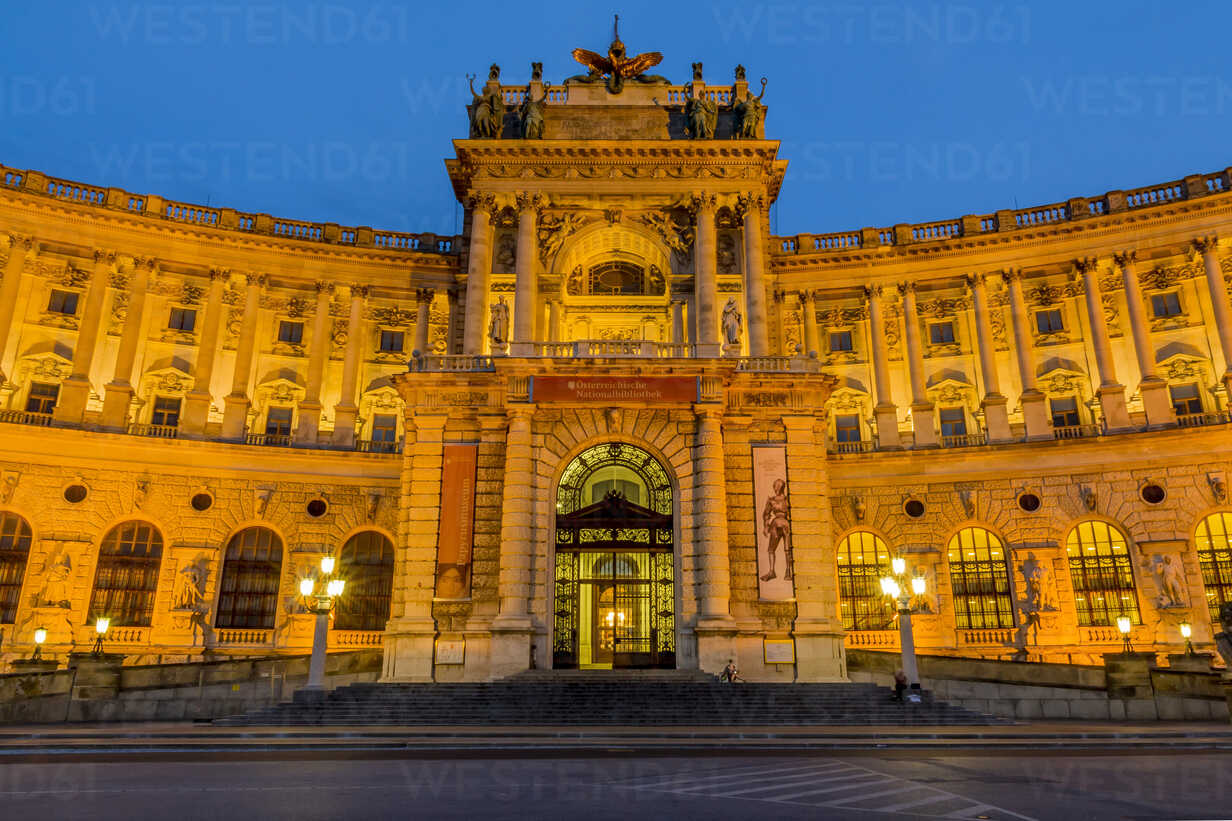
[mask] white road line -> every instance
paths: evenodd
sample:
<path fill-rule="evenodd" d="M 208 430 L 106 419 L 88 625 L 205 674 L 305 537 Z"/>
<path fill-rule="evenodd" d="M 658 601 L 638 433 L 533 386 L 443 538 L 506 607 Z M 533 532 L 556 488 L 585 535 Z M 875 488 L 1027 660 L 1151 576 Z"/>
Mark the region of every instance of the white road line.
<path fill-rule="evenodd" d="M 890 777 L 879 777 L 853 783 L 849 783 L 828 788 L 814 790 L 782 796 L 763 799 L 778 802 L 791 802 L 799 798 L 810 796 L 843 791 L 847 789 L 869 787 L 885 783 L 890 783 L 897 779 Z"/>
<path fill-rule="evenodd" d="M 695 787 L 690 787 L 674 791 L 681 793 L 686 793 L 716 788 L 721 789 L 726 789 L 731 786 L 743 787 L 748 784 L 757 784 L 748 791 L 776 788 L 773 782 L 788 782 L 812 779 L 819 775 L 830 775 L 834 777 L 842 777 L 847 774 L 837 775 L 826 773 L 807 772 L 777 776 L 769 776 L 751 781 L 747 780 L 742 780 L 733 784 L 712 784 Z"/>
<path fill-rule="evenodd" d="M 756 776 L 780 774 L 818 769 L 815 764 L 788 768 L 765 768 L 739 774 L 722 773 L 705 777 L 694 777 L 687 773 L 676 774 L 670 777 L 658 777 L 654 780 L 642 782 L 624 783 L 623 786 L 641 789 L 654 789 L 666 785 L 684 783 L 696 785 L 706 782 L 751 778 Z"/>
<path fill-rule="evenodd" d="M 741 795 L 749 793 L 775 790 L 800 786 L 799 784 L 785 783 L 763 785 L 739 790 L 707 794 L 714 797 Z M 802 776 L 796 776 L 789 779 L 784 779 L 784 781 L 791 782 L 806 781 L 812 778 L 812 774 L 807 774 Z M 830 779 L 812 781 L 809 783 L 816 784 L 836 780 L 834 777 Z"/>
<path fill-rule="evenodd" d="M 682 771 L 668 774 L 653 774 L 641 776 L 634 776 L 609 783 L 617 784 L 622 783 L 637 784 L 676 780 L 684 778 L 709 778 L 750 775 L 766 772 L 785 772 L 784 768 L 774 767 L 768 768 L 764 764 L 723 770 Z M 814 764 L 808 764 L 786 769 L 803 769 L 820 765 Z M 851 766 L 837 762 L 825 766 Z"/>
<path fill-rule="evenodd" d="M 965 802 L 970 803 L 970 799 L 963 798 L 958 796 L 941 792 L 939 795 L 917 798 L 903 803 L 880 807 L 879 806 L 878 811 L 885 812 L 895 812 L 911 808 L 948 801 L 956 801 L 960 800 Z"/>
<path fill-rule="evenodd" d="M 918 785 L 909 783 L 902 786 L 891 788 L 893 789 L 884 790 L 836 799 L 827 802 L 827 806 L 839 806 L 846 803 L 862 801 L 883 796 L 893 795 L 905 792 L 909 790 L 914 790 L 918 789 Z M 883 811 L 883 807 L 877 807 L 876 810 Z"/>

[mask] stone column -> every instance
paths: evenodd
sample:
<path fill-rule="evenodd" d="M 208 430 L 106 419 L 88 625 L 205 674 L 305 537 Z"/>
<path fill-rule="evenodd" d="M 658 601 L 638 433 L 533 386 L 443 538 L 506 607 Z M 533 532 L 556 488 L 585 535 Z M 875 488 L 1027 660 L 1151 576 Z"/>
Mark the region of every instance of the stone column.
<path fill-rule="evenodd" d="M 1228 293 L 1217 256 L 1218 238 L 1214 235 L 1195 239 L 1193 245 L 1194 249 L 1203 256 L 1206 280 L 1225 364 L 1225 370 L 1220 378 L 1225 387 L 1228 397 L 1232 401 L 1232 315 L 1230 315 Z"/>
<path fill-rule="evenodd" d="M 111 274 L 115 265 L 115 253 L 111 251 L 94 250 L 94 263 L 74 351 L 71 375 L 62 382 L 53 417 L 56 424 L 79 425 L 83 421 L 91 389 L 90 374 L 103 318 L 105 297 Z"/>
<path fill-rule="evenodd" d="M 37 247 L 32 237 L 18 234 L 9 234 L 8 239 L 9 254 L 4 270 L 3 279 L 0 283 L 0 363 L 4 362 L 8 353 L 8 343 L 11 332 L 24 269 L 26 262 L 37 254 Z M 0 384 L 9 381 L 9 375 L 0 372 Z"/>
<path fill-rule="evenodd" d="M 793 501 L 792 512 L 793 581 L 796 597 L 796 617 L 792 631 L 797 647 L 797 680 L 804 682 L 847 681 L 842 624 L 837 618 L 838 606 L 837 574 L 833 546 L 832 518 L 829 512 L 829 485 L 826 465 L 824 421 L 812 415 L 782 416 L 786 437 L 789 498 Z"/>
<path fill-rule="evenodd" d="M 816 307 L 816 292 L 812 290 L 806 290 L 799 293 L 803 315 L 805 356 L 821 355 Z"/>
<path fill-rule="evenodd" d="M 1159 377 L 1156 371 L 1154 353 L 1145 316 L 1143 297 L 1138 277 L 1134 269 L 1136 254 L 1133 250 L 1114 255 L 1114 262 L 1121 270 L 1127 305 L 1127 315 L 1131 328 L 1141 379 L 1139 386 L 1148 428 L 1156 429 L 1176 426 L 1176 414 L 1170 398 L 1167 381 Z"/>
<path fill-rule="evenodd" d="M 992 336 L 985 274 L 968 275 L 967 280 L 972 294 L 980 365 L 985 391 L 981 404 L 989 443 L 1001 443 L 1013 440 L 1009 425 L 1006 397 L 1000 392 L 995 353 L 995 342 Z"/>
<path fill-rule="evenodd" d="M 499 575 L 499 613 L 492 622 L 491 673 L 492 677 L 503 677 L 528 668 L 532 625 L 527 608 L 531 586 L 531 561 L 534 544 L 533 486 L 530 479 L 536 474 L 532 440 L 533 405 L 509 406 L 502 494 Z"/>
<path fill-rule="evenodd" d="M 720 672 L 732 656 L 736 627 L 730 612 L 730 569 L 726 493 L 725 461 L 720 406 L 696 405 L 697 429 L 694 457 L 694 523 L 695 553 L 698 557 L 698 613 L 696 627 L 699 668 L 709 672 Z"/>
<path fill-rule="evenodd" d="M 434 676 L 434 643 L 437 628 L 432 614 L 443 461 L 443 434 L 448 415 L 408 415 L 405 419 L 406 436 L 401 479 L 394 582 L 391 605 L 391 617 L 383 637 L 383 681 L 431 681 Z"/>
<path fill-rule="evenodd" d="M 222 316 L 227 307 L 221 302 L 228 272 L 220 269 L 211 269 L 209 273 L 210 284 L 196 364 L 194 368 L 194 382 L 192 390 L 187 394 L 184 411 L 181 417 L 181 431 L 193 435 L 205 435 L 212 399 L 211 384 L 217 355 Z"/>
<path fill-rule="evenodd" d="M 131 381 L 138 351 L 144 336 L 145 306 L 147 289 L 157 263 L 153 260 L 135 260 L 129 291 L 127 311 L 115 363 L 112 380 L 104 386 L 104 399 L 101 424 L 104 429 L 115 431 L 125 431 L 129 421 L 129 413 L 135 391 Z"/>
<path fill-rule="evenodd" d="M 743 213 L 743 224 L 746 312 L 750 356 L 766 356 L 770 354 L 769 343 L 763 245 L 761 222 L 763 211 L 763 199 L 761 195 L 740 196 L 739 208 Z"/>
<path fill-rule="evenodd" d="M 315 284 L 317 293 L 308 362 L 305 397 L 298 405 L 298 422 L 295 437 L 297 443 L 314 446 L 318 443 L 318 438 L 322 405 L 320 398 L 331 341 L 330 328 L 330 304 L 334 288 L 331 283 L 319 281 Z"/>
<path fill-rule="evenodd" d="M 1086 305 L 1095 355 L 1100 378 L 1100 385 L 1096 392 L 1100 402 L 1107 432 L 1129 431 L 1131 425 L 1126 404 L 1124 386 L 1117 381 L 1098 278 L 1098 268 L 1096 259 L 1081 259 L 1075 261 L 1075 266 L 1082 276 L 1085 292 Z"/>
<path fill-rule="evenodd" d="M 553 298 L 549 302 L 548 334 L 550 342 L 561 342 L 561 299 Z"/>
<path fill-rule="evenodd" d="M 221 438 L 240 441 L 245 435 L 251 402 L 248 391 L 253 368 L 260 309 L 260 298 L 262 289 L 266 281 L 266 276 L 250 273 L 245 275 L 245 293 L 243 314 L 236 352 L 231 391 L 224 399 L 224 415 Z"/>
<path fill-rule="evenodd" d="M 350 301 L 347 339 L 344 354 L 340 399 L 335 406 L 335 425 L 333 435 L 333 444 L 343 447 L 353 447 L 357 438 L 356 425 L 358 410 L 356 397 L 361 359 L 367 338 L 363 315 L 364 302 L 368 292 L 368 286 L 352 284 L 349 290 Z"/>
<path fill-rule="evenodd" d="M 515 297 L 513 309 L 513 328 L 510 351 L 513 356 L 532 356 L 535 331 L 535 318 L 538 302 L 537 271 L 537 218 L 541 203 L 541 196 L 523 193 L 518 195 L 516 202 L 518 214 L 515 279 Z"/>
<path fill-rule="evenodd" d="M 429 354 L 429 330 L 431 306 L 436 292 L 432 289 L 422 288 L 416 290 L 416 323 L 413 350 L 425 355 Z"/>
<path fill-rule="evenodd" d="M 898 286 L 902 297 L 904 333 L 912 395 L 912 418 L 915 448 L 932 448 L 938 445 L 935 420 L 934 405 L 928 398 L 923 367 L 917 299 L 914 283 L 907 282 Z"/>
<path fill-rule="evenodd" d="M 883 449 L 900 449 L 902 446 L 898 428 L 897 408 L 893 401 L 888 372 L 888 359 L 882 301 L 882 285 L 864 289 L 868 303 L 871 343 L 871 351 L 876 397 L 874 413 L 878 435 L 878 448 Z"/>
<path fill-rule="evenodd" d="M 685 321 L 685 300 L 681 299 L 673 299 L 671 303 L 672 319 L 672 332 L 671 340 L 673 344 L 682 345 L 687 344 Z"/>
<path fill-rule="evenodd" d="M 1005 270 L 1002 275 L 1008 287 L 1016 358 L 1022 389 L 1020 399 L 1027 441 L 1039 441 L 1053 438 L 1046 407 L 1045 395 L 1038 390 L 1033 353 L 1033 340 L 1029 325 L 1029 317 L 1023 292 L 1022 273 L 1020 269 Z"/>
<path fill-rule="evenodd" d="M 717 309 L 717 279 L 716 203 L 714 195 L 701 195 L 694 199 L 696 226 L 696 235 L 694 253 L 695 293 L 698 357 L 717 357 L 720 351 Z"/>
<path fill-rule="evenodd" d="M 489 284 L 491 272 L 491 249 L 492 237 L 491 218 L 495 209 L 495 200 L 491 195 L 471 196 L 468 205 L 472 212 L 471 231 L 469 251 L 463 346 L 463 355 L 480 355 L 484 353 Z"/>

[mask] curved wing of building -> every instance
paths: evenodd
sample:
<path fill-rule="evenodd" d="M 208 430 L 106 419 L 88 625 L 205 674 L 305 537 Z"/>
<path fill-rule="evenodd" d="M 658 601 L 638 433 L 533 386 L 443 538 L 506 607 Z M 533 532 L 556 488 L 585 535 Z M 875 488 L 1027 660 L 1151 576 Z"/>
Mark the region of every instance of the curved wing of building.
<path fill-rule="evenodd" d="M 669 667 L 719 672 L 734 658 L 745 678 L 843 680 L 845 648 L 897 649 L 901 609 L 912 613 L 916 647 L 937 654 L 1092 661 L 1123 646 L 1122 619 L 1136 648 L 1180 652 L 1186 622 L 1196 645 L 1209 647 L 1232 589 L 1229 396 L 1232 328 L 1227 280 L 1232 270 L 1232 169 L 1041 206 L 923 223 L 773 237 L 766 217 L 788 170 L 777 142 L 763 138 L 768 108 L 744 80 L 707 86 L 700 63 L 684 87 L 650 75 L 501 85 L 498 67 L 471 103 L 472 135 L 456 141 L 446 169 L 466 216 L 462 236 L 410 234 L 205 207 L 0 166 L 0 547 L 0 620 L 9 657 L 30 652 L 35 628 L 46 629 L 48 656 L 88 644 L 99 616 L 111 619 L 107 645 L 131 659 L 303 652 L 312 644 L 313 616 L 297 590 L 329 554 L 349 583 L 332 616 L 331 648 L 384 647 L 386 679 L 482 679 L 537 668 Z M 882 578 L 897 577 L 899 602 L 883 593 Z"/>

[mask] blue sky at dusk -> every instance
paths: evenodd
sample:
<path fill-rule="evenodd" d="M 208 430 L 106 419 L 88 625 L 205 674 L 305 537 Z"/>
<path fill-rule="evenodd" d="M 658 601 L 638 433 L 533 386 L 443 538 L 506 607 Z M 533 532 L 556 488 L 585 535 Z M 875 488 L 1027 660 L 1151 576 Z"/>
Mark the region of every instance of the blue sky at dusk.
<path fill-rule="evenodd" d="M 1047 203 L 1215 171 L 1232 164 L 1232 63 L 1226 56 L 1232 9 L 1226 2 L 1127 2 L 621 3 L 619 8 L 582 3 L 195 2 L 9 2 L 0 91 L 0 163 L 85 182 L 286 217 L 406 231 L 455 232 L 457 209 L 443 166 L 454 138 L 466 136 L 467 73 L 484 78 L 490 62 L 500 63 L 506 84 L 526 82 L 532 61 L 542 61 L 549 83 L 583 71 L 569 56 L 575 46 L 606 52 L 614 10 L 630 53 L 660 50 L 666 59 L 655 71 L 683 84 L 694 61 L 704 62 L 707 85 L 730 84 L 736 63 L 747 65 L 749 80 L 768 77 L 766 131 L 791 165 L 774 217 L 778 233 L 823 232 L 942 218 Z"/>

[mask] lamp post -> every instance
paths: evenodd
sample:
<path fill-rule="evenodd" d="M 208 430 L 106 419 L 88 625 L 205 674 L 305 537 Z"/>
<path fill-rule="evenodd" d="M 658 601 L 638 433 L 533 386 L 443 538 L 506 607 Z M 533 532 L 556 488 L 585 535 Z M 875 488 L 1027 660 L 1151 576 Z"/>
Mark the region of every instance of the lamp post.
<path fill-rule="evenodd" d="M 883 593 L 896 602 L 899 623 L 903 673 L 907 678 L 910 689 L 919 690 L 920 686 L 914 643 L 911 615 L 911 595 L 923 595 L 926 589 L 926 581 L 923 576 L 913 575 L 908 582 L 906 575 L 906 560 L 902 557 L 894 557 L 891 562 L 892 575 L 883 577 L 880 581 Z"/>
<path fill-rule="evenodd" d="M 1128 656 L 1134 654 L 1130 640 L 1130 634 L 1132 627 L 1132 620 L 1126 615 L 1122 614 L 1116 618 L 1116 625 L 1123 638 L 1123 655 Z"/>
<path fill-rule="evenodd" d="M 329 622 L 329 615 L 345 586 L 345 580 L 333 576 L 335 561 L 334 556 L 326 556 L 321 559 L 321 586 L 318 593 L 317 584 L 310 576 L 301 580 L 299 590 L 304 600 L 304 607 L 316 617 L 314 628 L 313 642 L 308 681 L 305 690 L 324 690 L 324 681 L 325 659 L 328 640 Z"/>
<path fill-rule="evenodd" d="M 96 634 L 96 639 L 91 653 L 94 658 L 98 659 L 103 656 L 103 639 L 109 628 L 110 624 L 110 618 L 105 616 L 100 616 L 96 618 L 95 628 Z"/>
<path fill-rule="evenodd" d="M 1178 625 L 1181 636 L 1186 640 L 1186 646 L 1185 655 L 1191 657 L 1196 655 L 1191 639 L 1192 635 L 1192 626 L 1187 622 L 1182 622 Z"/>
<path fill-rule="evenodd" d="M 30 661 L 35 662 L 41 661 L 42 647 L 46 640 L 47 636 L 47 630 L 43 627 L 39 627 L 35 629 L 33 637 L 35 645 Z"/>

